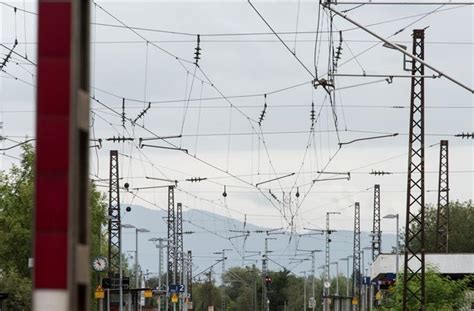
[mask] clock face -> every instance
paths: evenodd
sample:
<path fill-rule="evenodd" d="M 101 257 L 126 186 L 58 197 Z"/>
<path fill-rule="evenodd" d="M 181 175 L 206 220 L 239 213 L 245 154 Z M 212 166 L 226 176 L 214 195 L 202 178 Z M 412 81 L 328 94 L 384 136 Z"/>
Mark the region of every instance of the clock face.
<path fill-rule="evenodd" d="M 106 258 L 102 256 L 98 256 L 100 257 L 96 257 L 92 262 L 92 267 L 95 271 L 100 272 L 105 271 L 107 268 L 107 258 Z"/>

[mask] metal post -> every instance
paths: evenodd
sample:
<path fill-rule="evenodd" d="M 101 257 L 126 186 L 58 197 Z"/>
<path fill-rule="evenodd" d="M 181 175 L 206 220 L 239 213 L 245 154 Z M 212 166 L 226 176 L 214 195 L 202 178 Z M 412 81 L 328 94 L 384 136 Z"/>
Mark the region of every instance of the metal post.
<path fill-rule="evenodd" d="M 400 244 L 399 237 L 400 239 L 399 226 L 399 215 L 397 212 L 396 217 L 396 256 L 396 278 L 398 281 L 399 273 L 399 266 L 400 248 Z"/>
<path fill-rule="evenodd" d="M 162 284 L 162 277 L 163 257 L 163 239 L 159 238 L 161 239 L 158 239 L 159 245 L 158 243 L 159 255 L 159 260 L 158 279 L 158 288 L 161 292 Z M 161 311 L 161 298 L 162 296 L 161 293 L 158 299 L 158 311 Z"/>
<path fill-rule="evenodd" d="M 437 252 L 448 253 L 449 231 L 449 183 L 448 148 L 448 140 L 440 140 L 440 151 L 439 172 L 438 195 L 437 218 L 436 244 Z"/>
<path fill-rule="evenodd" d="M 323 293 L 323 311 L 330 311 L 330 302 L 329 298 L 330 292 L 330 243 L 331 241 L 330 236 L 333 231 L 336 231 L 330 229 L 330 214 L 340 214 L 340 212 L 326 212 L 326 227 L 325 234 L 326 232 L 325 255 L 325 268 L 324 272 Z"/>
<path fill-rule="evenodd" d="M 330 261 L 330 236 L 329 213 L 330 212 L 326 213 L 326 223 L 325 256 L 325 268 L 324 272 L 323 293 L 324 298 L 323 301 L 323 310 L 325 311 L 329 311 L 329 301 L 328 297 L 330 293 L 330 287 L 327 287 L 327 283 L 331 284 L 330 283 L 330 269 L 329 265 Z"/>
<path fill-rule="evenodd" d="M 119 233 L 120 231 L 119 237 L 120 235 L 119 244 L 119 311 L 122 311 L 123 309 L 123 286 L 122 282 L 123 278 L 123 272 L 122 253 L 122 247 L 121 234 L 122 228 L 120 223 L 119 228 Z"/>
<path fill-rule="evenodd" d="M 337 261 L 330 263 L 336 265 L 336 290 L 334 300 L 334 310 L 339 311 L 340 302 L 339 289 L 339 266 Z"/>
<path fill-rule="evenodd" d="M 135 288 L 139 289 L 139 285 L 138 268 L 138 232 L 139 232 L 138 228 L 135 228 L 135 249 Z"/>
<path fill-rule="evenodd" d="M 365 304 L 366 298 L 366 286 L 367 285 L 363 284 L 363 279 L 365 275 L 364 271 L 365 265 L 364 251 L 363 249 L 359 252 L 361 252 L 361 259 L 362 263 L 361 270 L 362 275 L 360 279 L 360 283 L 359 285 L 361 289 L 361 300 L 360 302 L 361 306 L 361 310 L 365 311 L 366 309 L 366 302 Z"/>
<path fill-rule="evenodd" d="M 276 238 L 267 238 L 269 237 L 265 238 L 265 242 L 264 253 L 262 263 L 262 310 L 269 310 L 269 304 L 267 292 L 266 288 L 265 279 L 268 273 L 268 240 L 276 240 Z"/>
<path fill-rule="evenodd" d="M 188 254 L 188 259 L 187 278 L 187 290 L 188 294 L 187 299 L 188 297 L 188 302 L 192 303 L 192 261 L 192 252 L 190 249 L 187 254 Z"/>
<path fill-rule="evenodd" d="M 353 257 L 352 256 L 348 256 L 347 259 L 347 271 L 346 288 L 346 297 L 347 302 L 346 303 L 347 307 L 347 311 L 349 311 L 351 306 L 351 302 L 348 297 L 350 296 L 349 287 L 349 283 L 350 277 L 349 272 L 350 274 L 349 265 L 349 259 Z"/>
<path fill-rule="evenodd" d="M 225 281 L 224 277 L 225 269 L 225 261 L 226 259 L 225 254 L 225 250 L 222 250 L 222 276 L 221 274 L 222 281 L 222 285 L 223 289 L 221 305 L 221 310 L 224 311 L 226 310 L 226 306 L 225 291 Z"/>
<path fill-rule="evenodd" d="M 424 195 L 425 191 L 424 176 L 424 78 L 411 78 L 411 85 L 410 119 L 409 140 L 409 157 L 407 191 L 407 200 L 405 236 L 404 276 L 403 289 L 403 310 L 407 310 L 409 306 L 414 303 L 418 305 L 420 310 L 425 310 L 425 204 Z M 418 57 L 412 61 L 412 75 L 424 75 L 424 64 L 417 59 L 424 59 L 424 29 L 416 29 L 413 33 L 413 54 Z M 420 285 L 410 287 L 409 284 L 418 284 Z"/>
<path fill-rule="evenodd" d="M 316 299 L 315 292 L 315 268 L 316 270 L 315 263 L 315 256 L 316 250 L 312 250 L 314 251 L 311 251 L 312 261 L 311 265 L 312 273 L 312 297 L 314 301 Z M 316 305 L 315 301 L 312 308 L 313 311 L 315 308 L 315 303 Z"/>
<path fill-rule="evenodd" d="M 306 275 L 306 271 L 303 271 L 304 275 L 304 282 L 303 280 L 304 284 L 303 283 L 304 287 L 304 296 L 303 294 L 304 309 L 302 310 L 306 311 L 306 302 L 307 296 L 306 294 L 307 290 L 306 292 L 307 287 L 306 286 L 307 282 Z M 313 274 L 314 276 L 314 271 Z"/>
<path fill-rule="evenodd" d="M 177 246 L 176 255 L 176 269 L 177 279 L 175 284 L 183 284 L 184 282 L 183 271 L 184 273 L 184 253 L 183 230 L 182 206 L 182 203 L 177 203 L 176 212 L 176 248 Z M 179 293 L 179 309 L 183 304 L 183 297 L 182 293 Z"/>
<path fill-rule="evenodd" d="M 221 310 L 226 310 L 225 288 L 225 281 L 224 277 L 225 271 L 225 260 L 228 258 L 225 256 L 225 252 L 227 251 L 231 251 L 231 249 L 223 249 L 222 252 L 217 252 L 214 254 L 222 254 L 222 272 L 221 276 L 222 286 L 222 293 L 221 306 Z"/>

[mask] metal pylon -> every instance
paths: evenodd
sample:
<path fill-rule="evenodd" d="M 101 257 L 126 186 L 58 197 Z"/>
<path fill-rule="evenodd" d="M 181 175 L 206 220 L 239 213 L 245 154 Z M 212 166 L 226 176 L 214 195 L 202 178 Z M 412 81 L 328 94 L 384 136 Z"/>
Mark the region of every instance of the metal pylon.
<path fill-rule="evenodd" d="M 358 307 L 361 301 L 361 273 L 360 240 L 360 206 L 359 202 L 355 202 L 354 227 L 353 255 L 353 284 L 352 289 L 353 297 L 357 300 L 359 304 L 355 305 L 355 310 L 359 310 Z"/>
<path fill-rule="evenodd" d="M 380 213 L 380 185 L 376 184 L 374 187 L 374 206 L 373 219 L 372 242 L 372 261 L 375 261 L 376 257 L 380 254 L 381 250 L 381 231 L 380 220 L 381 222 Z"/>
<path fill-rule="evenodd" d="M 412 60 L 412 66 L 410 114 L 409 141 L 409 146 L 406 219 L 403 290 L 403 310 L 425 310 L 425 207 L 424 194 L 425 190 L 424 179 L 424 80 L 424 65 L 416 60 Z M 424 59 L 424 29 L 416 29 L 413 33 L 413 49 L 412 53 L 420 59 Z"/>
<path fill-rule="evenodd" d="M 448 253 L 449 224 L 449 177 L 448 154 L 448 140 L 441 140 L 440 145 L 439 179 L 438 190 L 437 222 L 436 239 L 436 247 L 438 252 Z"/>
<path fill-rule="evenodd" d="M 176 225 L 175 216 L 174 193 L 174 186 L 168 186 L 168 214 L 167 218 L 168 230 L 168 241 L 172 244 L 167 249 L 167 265 L 168 269 L 167 269 L 169 277 L 168 278 L 168 286 L 172 284 L 176 284 L 176 241 Z"/>
<path fill-rule="evenodd" d="M 109 273 L 111 277 L 114 273 L 118 274 L 120 270 L 120 250 L 121 232 L 120 228 L 121 224 L 120 201 L 119 184 L 119 169 L 118 150 L 110 150 L 110 157 L 109 180 L 109 187 L 108 228 L 108 251 Z"/>

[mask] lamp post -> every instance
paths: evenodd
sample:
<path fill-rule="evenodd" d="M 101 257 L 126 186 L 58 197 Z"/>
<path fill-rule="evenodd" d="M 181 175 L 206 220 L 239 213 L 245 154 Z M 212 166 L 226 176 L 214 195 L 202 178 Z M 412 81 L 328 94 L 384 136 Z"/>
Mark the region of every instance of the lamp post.
<path fill-rule="evenodd" d="M 143 228 L 135 228 L 135 251 L 135 287 L 138 288 L 139 288 L 138 265 L 139 263 L 138 260 L 138 233 L 144 233 L 151 232 L 147 229 Z"/>
<path fill-rule="evenodd" d="M 399 234 L 399 215 L 398 213 L 396 214 L 389 214 L 384 216 L 383 218 L 386 219 L 396 219 L 396 270 L 395 268 L 396 279 L 398 279 L 399 271 L 399 261 L 400 253 Z"/>

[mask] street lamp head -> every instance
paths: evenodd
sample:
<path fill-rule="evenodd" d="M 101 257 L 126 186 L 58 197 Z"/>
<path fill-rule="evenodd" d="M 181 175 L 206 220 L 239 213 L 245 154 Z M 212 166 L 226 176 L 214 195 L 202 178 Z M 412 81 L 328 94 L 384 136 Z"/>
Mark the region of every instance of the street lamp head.
<path fill-rule="evenodd" d="M 348 259 L 353 258 L 353 255 L 350 255 L 347 257 Z"/>
<path fill-rule="evenodd" d="M 389 214 L 382 217 L 386 219 L 391 219 L 398 218 L 399 214 Z"/>
<path fill-rule="evenodd" d="M 122 224 L 121 227 L 124 228 L 137 228 L 133 225 L 129 224 Z"/>
<path fill-rule="evenodd" d="M 349 257 L 345 257 L 338 260 L 342 261 L 348 261 L 349 259 Z"/>
<path fill-rule="evenodd" d="M 136 231 L 142 233 L 146 233 L 151 231 L 145 228 L 136 228 Z"/>
<path fill-rule="evenodd" d="M 153 237 L 149 239 L 148 240 L 148 241 L 155 242 L 161 240 L 159 238 Z"/>
<path fill-rule="evenodd" d="M 338 262 L 336 261 L 332 262 L 329 264 L 338 265 Z"/>

